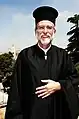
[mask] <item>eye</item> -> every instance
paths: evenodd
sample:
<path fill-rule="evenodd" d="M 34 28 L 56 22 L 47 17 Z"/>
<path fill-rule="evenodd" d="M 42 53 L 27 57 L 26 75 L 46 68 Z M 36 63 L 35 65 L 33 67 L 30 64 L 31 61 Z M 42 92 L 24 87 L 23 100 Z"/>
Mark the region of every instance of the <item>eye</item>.
<path fill-rule="evenodd" d="M 53 27 L 51 26 L 47 26 L 47 29 L 51 30 Z"/>
<path fill-rule="evenodd" d="M 36 28 L 40 30 L 44 29 L 44 26 L 39 26 Z"/>

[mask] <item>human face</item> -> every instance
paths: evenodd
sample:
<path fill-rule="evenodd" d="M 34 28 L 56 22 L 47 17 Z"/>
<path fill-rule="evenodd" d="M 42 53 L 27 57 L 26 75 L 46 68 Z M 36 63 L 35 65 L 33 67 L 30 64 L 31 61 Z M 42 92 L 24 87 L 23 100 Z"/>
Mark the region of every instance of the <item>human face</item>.
<path fill-rule="evenodd" d="M 47 45 L 51 43 L 51 42 L 54 37 L 55 31 L 56 33 L 55 26 L 52 22 L 47 20 L 44 20 L 37 23 L 36 31 L 36 35 L 38 42 L 39 43 L 43 45 Z"/>

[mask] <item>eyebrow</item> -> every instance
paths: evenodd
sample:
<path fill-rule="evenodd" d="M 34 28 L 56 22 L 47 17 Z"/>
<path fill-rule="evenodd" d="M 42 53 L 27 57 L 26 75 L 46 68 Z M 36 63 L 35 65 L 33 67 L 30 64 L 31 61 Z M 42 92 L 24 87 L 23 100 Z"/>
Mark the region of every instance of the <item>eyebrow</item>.
<path fill-rule="evenodd" d="M 39 26 L 46 26 L 55 27 L 53 25 L 36 25 Z"/>

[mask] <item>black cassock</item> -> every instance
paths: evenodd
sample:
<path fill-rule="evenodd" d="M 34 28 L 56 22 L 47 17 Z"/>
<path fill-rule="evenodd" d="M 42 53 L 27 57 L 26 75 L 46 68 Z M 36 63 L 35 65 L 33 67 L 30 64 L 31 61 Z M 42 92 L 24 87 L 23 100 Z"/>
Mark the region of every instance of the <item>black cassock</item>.
<path fill-rule="evenodd" d="M 76 88 L 79 83 L 76 71 L 71 61 L 71 60 L 65 50 L 62 49 L 52 45 L 50 49 L 48 50 L 47 54 L 47 58 L 46 61 L 44 56 L 45 56 L 44 52 L 36 45 L 32 46 L 21 51 L 18 56 L 14 69 L 14 72 L 12 76 L 12 84 L 11 89 L 8 100 L 6 112 L 5 117 L 5 119 L 77 119 L 78 113 L 78 104 L 76 92 Z M 55 81 L 60 82 L 62 89 L 59 91 L 57 91 L 49 96 L 43 99 L 40 97 L 39 99 L 35 93 L 36 87 L 41 86 L 46 84 L 42 83 L 41 84 L 41 79 L 50 79 Z"/>

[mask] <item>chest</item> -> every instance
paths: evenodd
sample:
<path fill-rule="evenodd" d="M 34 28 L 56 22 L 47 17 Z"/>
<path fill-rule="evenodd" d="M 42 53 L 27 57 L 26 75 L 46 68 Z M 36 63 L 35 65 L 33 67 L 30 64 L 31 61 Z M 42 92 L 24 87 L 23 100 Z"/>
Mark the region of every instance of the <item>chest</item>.
<path fill-rule="evenodd" d="M 36 75 L 40 77 L 42 79 L 46 78 L 50 78 L 55 80 L 59 80 L 58 79 L 62 73 L 64 69 L 65 65 L 63 60 L 63 56 L 60 55 L 59 57 L 59 55 L 54 53 L 55 54 L 50 53 L 52 54 L 48 54 L 46 57 L 48 58 L 45 59 L 45 56 L 41 55 L 43 56 L 34 55 L 33 57 L 33 54 L 30 58 L 29 56 L 29 60 L 28 58 L 29 62 L 28 65 L 29 63 L 29 69 L 30 67 L 31 74 L 36 76 Z"/>

